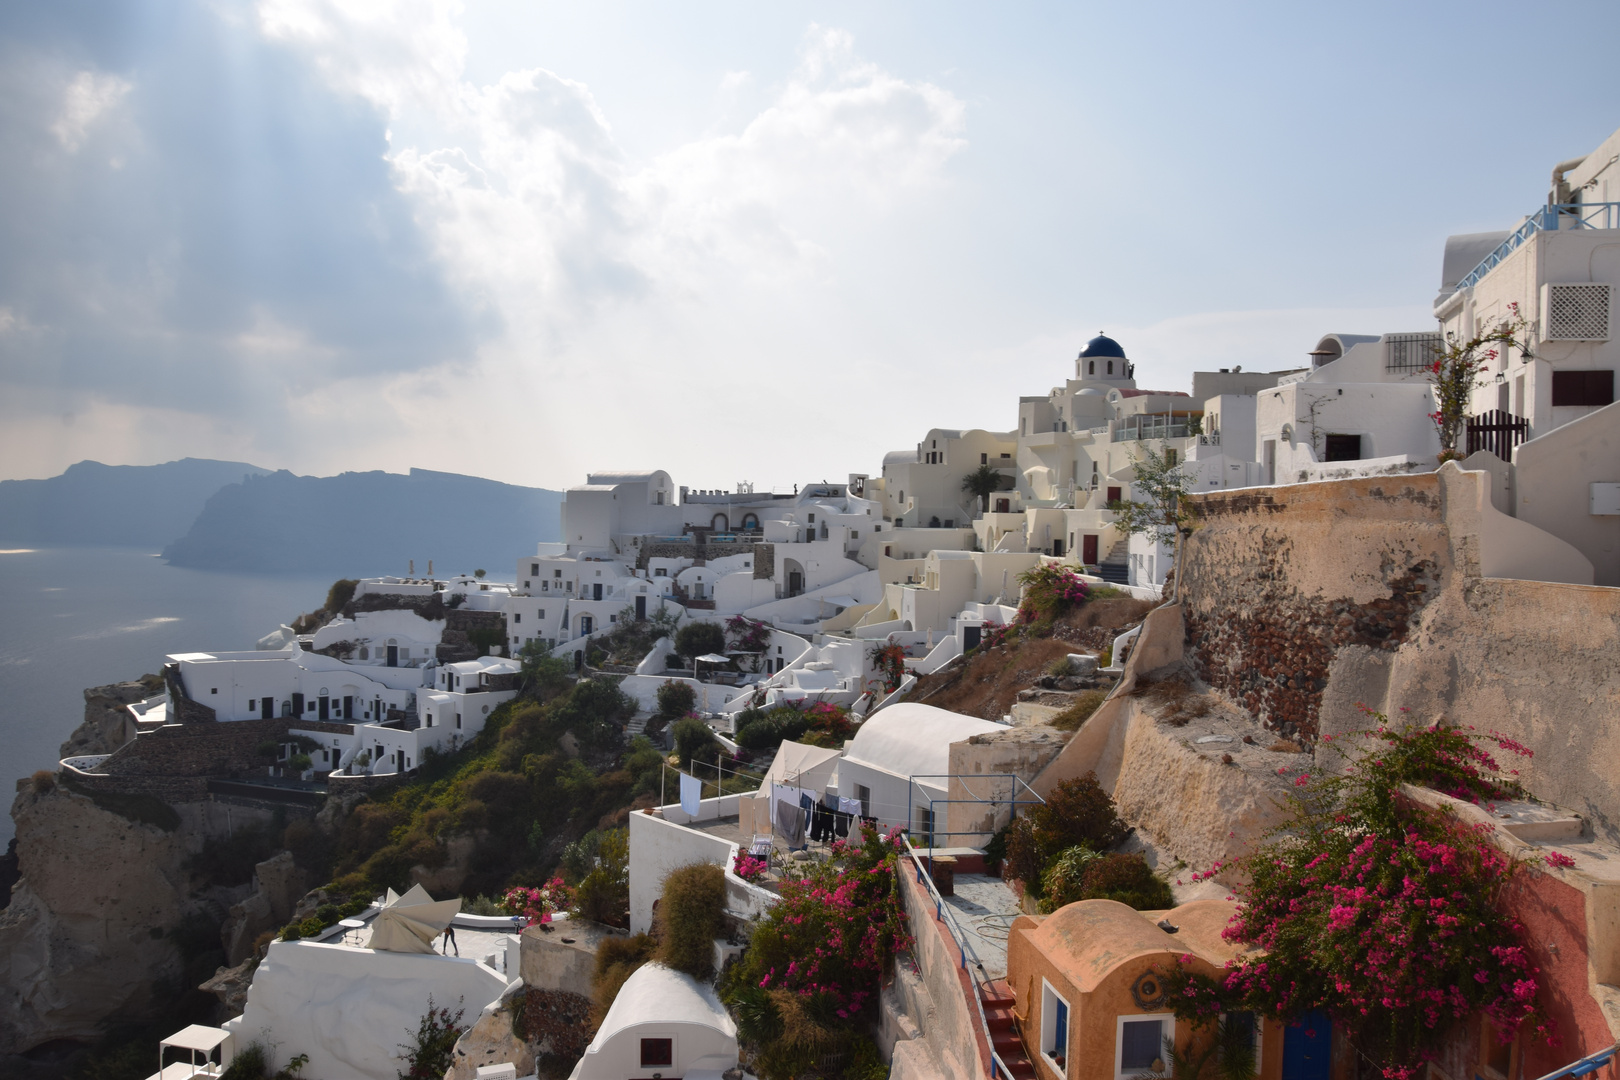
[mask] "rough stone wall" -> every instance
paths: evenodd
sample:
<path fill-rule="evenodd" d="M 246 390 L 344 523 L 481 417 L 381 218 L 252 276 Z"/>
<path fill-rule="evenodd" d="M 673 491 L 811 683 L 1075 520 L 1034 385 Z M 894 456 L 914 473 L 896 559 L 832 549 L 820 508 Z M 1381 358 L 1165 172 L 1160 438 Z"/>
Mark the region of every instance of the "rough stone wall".
<path fill-rule="evenodd" d="M 343 607 L 341 614 L 352 619 L 356 612 L 365 612 L 385 610 L 409 610 L 426 619 L 436 621 L 444 619 L 448 610 L 445 606 L 441 593 L 436 592 L 426 596 L 415 596 L 369 593 L 356 597 Z"/>
<path fill-rule="evenodd" d="M 84 689 L 85 706 L 83 722 L 60 747 L 60 757 L 109 754 L 133 737 L 134 722 L 126 706 L 143 700 L 157 692 L 137 680 Z"/>
<path fill-rule="evenodd" d="M 200 725 L 169 725 L 144 733 L 118 749 L 97 770 L 108 780 L 94 775 L 75 778 L 77 782 L 105 790 L 137 790 L 117 781 L 130 778 L 163 779 L 200 782 L 202 778 L 235 776 L 260 772 L 267 763 L 258 753 L 258 746 L 266 740 L 285 741 L 289 727 L 344 733 L 352 733 L 352 725 L 278 718 L 267 720 L 248 720 Z M 189 791 L 197 784 L 182 785 Z"/>
<path fill-rule="evenodd" d="M 1432 598 L 1450 561 L 1438 483 L 1431 473 L 1421 477 L 1352 481 L 1197 496 L 1198 527 L 1183 545 L 1180 570 L 1190 661 L 1201 679 L 1239 703 L 1264 726 L 1309 742 L 1317 738 L 1322 697 L 1334 657 L 1348 645 L 1393 652 L 1409 637 L 1414 618 Z"/>
<path fill-rule="evenodd" d="M 775 574 L 775 543 L 756 543 L 752 545 L 753 559 L 753 576 L 755 580 L 773 579 Z"/>
<path fill-rule="evenodd" d="M 1286 731 L 1292 723 L 1304 740 L 1370 727 L 1358 705 L 1428 724 L 1439 718 L 1509 735 L 1536 751 L 1535 759 L 1519 766 L 1532 793 L 1586 816 L 1599 838 L 1620 842 L 1620 627 L 1620 589 L 1485 577 L 1480 572 L 1482 491 L 1489 477 L 1448 466 L 1435 474 L 1333 482 L 1249 492 L 1195 496 L 1199 525 L 1184 544 L 1179 584 L 1187 625 L 1187 659 L 1202 677 L 1255 718 Z"/>

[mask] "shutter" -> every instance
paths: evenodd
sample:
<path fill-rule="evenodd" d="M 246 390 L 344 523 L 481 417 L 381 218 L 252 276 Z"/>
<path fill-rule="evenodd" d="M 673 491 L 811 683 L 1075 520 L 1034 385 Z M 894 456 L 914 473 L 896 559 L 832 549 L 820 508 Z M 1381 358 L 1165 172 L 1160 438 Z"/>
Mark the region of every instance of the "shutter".
<path fill-rule="evenodd" d="M 1542 341 L 1608 341 L 1610 336 L 1609 331 L 1612 287 L 1608 284 L 1583 283 L 1579 284 L 1547 284 L 1542 287 Z"/>

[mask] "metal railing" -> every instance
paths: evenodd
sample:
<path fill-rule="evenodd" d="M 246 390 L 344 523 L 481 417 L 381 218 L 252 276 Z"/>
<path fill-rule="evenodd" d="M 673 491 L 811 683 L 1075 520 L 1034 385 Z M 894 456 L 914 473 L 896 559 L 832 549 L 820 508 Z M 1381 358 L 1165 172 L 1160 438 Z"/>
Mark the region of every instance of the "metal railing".
<path fill-rule="evenodd" d="M 1384 336 L 1386 347 L 1386 371 L 1400 373 L 1413 374 L 1430 369 L 1443 347 L 1443 337 L 1437 333 L 1405 333 L 1401 334 L 1388 334 Z"/>
<path fill-rule="evenodd" d="M 1179 438 L 1188 437 L 1187 419 L 1141 414 L 1116 423 L 1113 427 L 1112 441 L 1123 441 Z"/>
<path fill-rule="evenodd" d="M 945 924 L 959 952 L 960 967 L 966 971 L 969 967 L 968 955 L 971 948 L 967 941 L 967 935 L 956 921 L 953 909 L 946 905 L 930 873 L 923 868 L 921 856 L 912 845 L 909 836 L 902 835 L 907 854 L 912 862 L 917 881 L 923 883 L 936 908 L 936 918 Z M 991 1063 L 991 1080 L 1005 1077 L 1011 1080 L 1014 1074 L 995 1050 L 993 1037 L 983 1006 L 982 994 L 976 989 L 980 984 L 974 979 L 975 992 L 971 994 L 981 1030 L 984 1036 Z M 991 980 L 978 955 L 974 950 L 972 966 L 978 970 L 986 986 Z"/>
<path fill-rule="evenodd" d="M 1018 805 L 1044 804 L 1044 800 L 1018 774 L 917 774 L 908 779 L 908 806 L 920 806 L 922 801 L 917 796 L 919 781 L 937 779 L 946 781 L 947 792 L 951 780 L 974 781 L 1010 781 L 1008 798 L 973 796 L 964 783 L 963 790 L 972 798 L 935 798 L 925 792 L 929 818 L 928 835 L 929 848 L 940 846 L 934 843 L 935 837 L 966 836 L 980 836 L 1000 828 L 998 823 L 1000 809 L 1004 807 L 1008 810 L 1008 821 L 1016 817 Z M 991 807 L 992 829 L 983 829 L 950 831 L 934 828 L 938 816 L 935 807 L 968 804 Z M 1029 794 L 1029 798 L 1020 800 L 1019 795 L 1020 787 Z"/>
<path fill-rule="evenodd" d="M 1456 291 L 1461 291 L 1474 285 L 1532 236 L 1544 231 L 1592 229 L 1614 229 L 1620 226 L 1620 202 L 1551 204 L 1540 208 L 1456 284 Z"/>

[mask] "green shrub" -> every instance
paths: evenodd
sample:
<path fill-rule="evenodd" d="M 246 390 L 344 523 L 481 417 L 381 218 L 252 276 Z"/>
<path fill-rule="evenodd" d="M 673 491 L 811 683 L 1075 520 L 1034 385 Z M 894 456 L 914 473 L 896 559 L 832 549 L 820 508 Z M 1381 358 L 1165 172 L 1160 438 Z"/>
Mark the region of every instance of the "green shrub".
<path fill-rule="evenodd" d="M 693 718 L 687 718 L 677 722 L 672 729 L 679 762 L 682 768 L 690 769 L 694 760 L 713 760 L 720 746 L 712 731 L 703 721 Z"/>
<path fill-rule="evenodd" d="M 264 1046 L 255 1040 L 237 1051 L 229 1066 L 222 1073 L 221 1080 L 264 1080 L 268 1066 Z"/>
<path fill-rule="evenodd" d="M 674 641 L 675 651 L 681 656 L 690 658 L 707 654 L 723 654 L 726 647 L 724 631 L 720 625 L 712 622 L 692 622 L 682 627 L 677 631 Z"/>
<path fill-rule="evenodd" d="M 1080 881 L 1082 898 L 1114 900 L 1140 910 L 1163 910 L 1174 906 L 1174 897 L 1169 884 L 1155 873 L 1139 852 L 1108 854 L 1089 862 L 1082 871 Z"/>
<path fill-rule="evenodd" d="M 1099 852 L 1117 846 L 1130 831 L 1118 817 L 1111 797 L 1099 785 L 1093 772 L 1084 777 L 1060 783 L 1048 796 L 1045 803 L 1028 809 L 1008 827 L 1006 835 L 1006 863 L 1004 875 L 1022 880 L 1030 894 L 1040 897 L 1045 870 L 1057 855 L 1079 844 Z"/>
<path fill-rule="evenodd" d="M 656 691 L 657 707 L 657 717 L 667 721 L 674 721 L 684 717 L 695 709 L 697 697 L 694 687 L 689 683 L 676 680 L 666 680 Z"/>
<path fill-rule="evenodd" d="M 726 884 L 724 870 L 715 864 L 699 863 L 677 868 L 666 877 L 658 913 L 662 933 L 655 958 L 666 966 L 686 973 L 701 981 L 707 981 L 713 977 L 714 941 L 723 933 Z"/>
<path fill-rule="evenodd" d="M 770 710 L 744 710 L 737 718 L 738 727 L 735 741 L 743 748 L 755 752 L 774 751 L 784 740 L 798 740 L 810 727 L 810 718 L 802 710 L 784 707 Z"/>
<path fill-rule="evenodd" d="M 628 829 L 616 828 L 603 832 L 597 851 L 597 864 L 581 881 L 575 892 L 574 914 L 606 925 L 628 927 L 629 892 L 628 887 Z"/>

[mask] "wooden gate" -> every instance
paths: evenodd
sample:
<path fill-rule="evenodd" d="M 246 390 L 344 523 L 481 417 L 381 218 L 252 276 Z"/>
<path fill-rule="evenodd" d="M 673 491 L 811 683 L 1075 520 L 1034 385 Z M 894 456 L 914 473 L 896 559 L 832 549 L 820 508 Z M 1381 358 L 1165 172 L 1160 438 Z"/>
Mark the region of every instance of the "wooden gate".
<path fill-rule="evenodd" d="M 1481 450 L 1491 452 L 1504 461 L 1511 461 L 1513 448 L 1527 440 L 1529 427 L 1528 420 L 1503 410 L 1491 410 L 1470 418 L 1466 422 L 1466 453 L 1471 454 Z"/>

